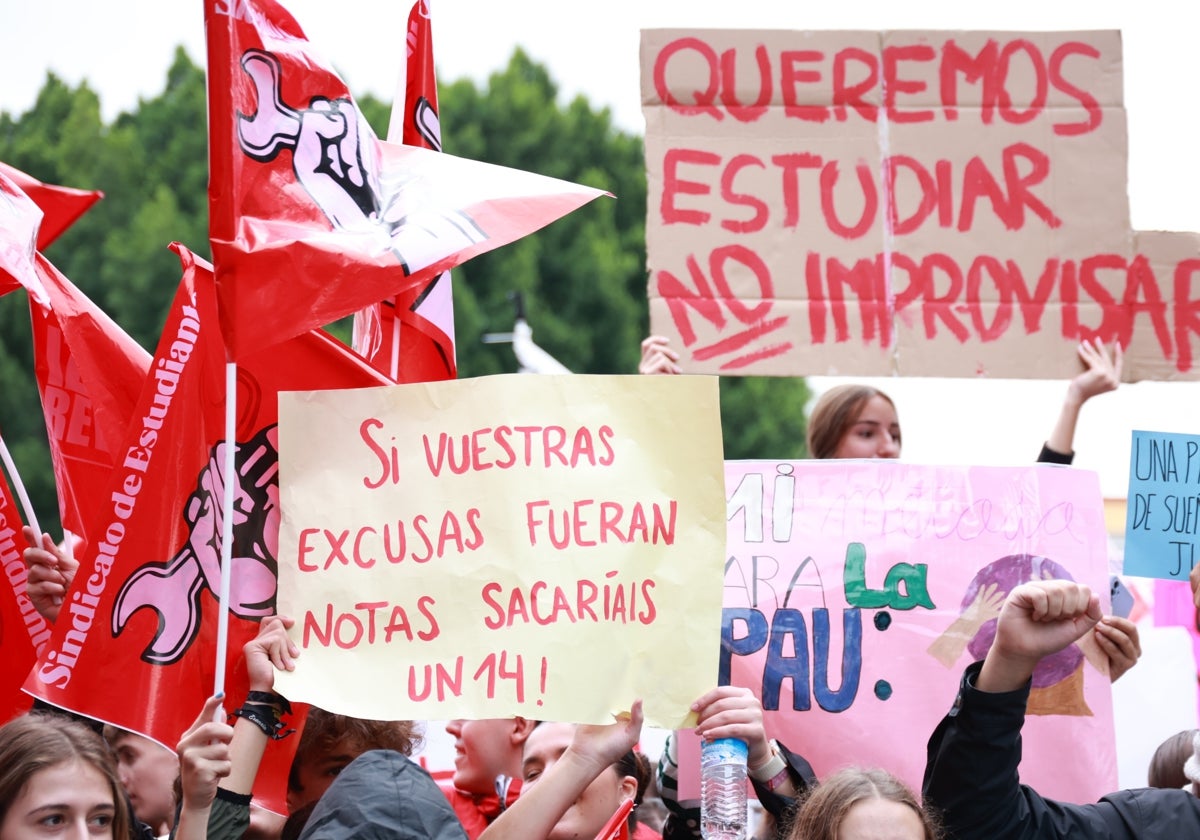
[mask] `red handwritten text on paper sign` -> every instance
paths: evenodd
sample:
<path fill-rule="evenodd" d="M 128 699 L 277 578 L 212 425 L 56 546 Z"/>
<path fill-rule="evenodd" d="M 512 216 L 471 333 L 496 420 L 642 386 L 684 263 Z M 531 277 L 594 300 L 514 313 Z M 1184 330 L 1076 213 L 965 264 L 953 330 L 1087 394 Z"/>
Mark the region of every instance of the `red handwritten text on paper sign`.
<path fill-rule="evenodd" d="M 617 581 L 618 572 L 614 570 L 605 574 L 606 581 L 600 585 L 589 579 L 578 579 L 573 587 L 539 581 L 526 588 L 514 587 L 506 592 L 505 586 L 497 582 L 488 582 L 481 590 L 481 598 L 492 614 L 484 617 L 483 622 L 486 627 L 494 630 L 519 624 L 533 623 L 544 626 L 561 622 L 575 623 L 579 622 L 628 624 L 635 622 L 645 625 L 653 623 L 657 615 L 652 593 L 657 583 L 652 579 Z"/>
<path fill-rule="evenodd" d="M 732 233 L 756 233 L 773 223 L 779 229 L 796 229 L 804 221 L 806 208 L 819 208 L 824 225 L 832 233 L 846 240 L 860 239 L 872 231 L 883 193 L 893 234 L 911 234 L 932 218 L 940 228 L 965 232 L 973 229 L 978 208 L 989 208 L 1007 230 L 1020 230 L 1026 225 L 1027 211 L 1050 229 L 1059 228 L 1061 221 L 1033 189 L 1046 182 L 1050 174 L 1050 156 L 1024 142 L 1007 145 L 994 168 L 981 156 L 973 156 L 956 172 L 952 160 L 938 159 L 930 166 L 908 155 L 893 155 L 883 158 L 884 187 L 879 186 L 874 169 L 862 160 L 849 164 L 806 151 L 772 155 L 767 162 L 755 154 L 737 154 L 726 160 L 716 152 L 682 148 L 670 148 L 663 157 L 664 180 L 660 209 L 662 223 L 701 226 L 714 222 Z M 738 176 L 746 170 L 778 171 L 778 195 L 761 197 L 738 188 Z M 730 211 L 719 220 L 701 206 L 691 206 L 689 197 L 705 198 L 717 193 Z M 853 172 L 848 181 L 858 184 L 858 191 L 837 189 L 845 171 Z M 911 206 L 898 207 L 896 195 L 910 195 Z M 770 219 L 770 206 L 782 207 L 782 218 Z M 838 196 L 855 211 L 839 208 Z"/>
<path fill-rule="evenodd" d="M 351 649 L 363 644 L 391 644 L 399 633 L 400 641 L 411 642 L 415 640 L 430 641 L 440 636 L 440 628 L 433 612 L 435 601 L 431 596 L 421 596 L 416 600 L 415 609 L 384 601 L 355 603 L 353 611 L 336 613 L 332 604 L 327 604 L 323 615 L 319 616 L 312 611 L 305 611 L 301 645 L 306 648 L 315 645 Z"/>
<path fill-rule="evenodd" d="M 438 478 L 446 470 L 455 475 L 492 469 L 575 467 L 582 466 L 611 466 L 615 455 L 611 444 L 616 432 L 606 424 L 594 430 L 583 426 L 570 430 L 558 425 L 502 425 L 495 427 L 485 427 L 461 434 L 438 433 L 435 437 L 422 435 L 425 459 L 429 473 Z M 360 437 L 377 461 L 378 466 L 362 479 L 367 489 L 376 489 L 386 484 L 396 485 L 401 482 L 400 452 L 395 436 L 386 433 L 386 424 L 378 418 L 367 418 L 359 426 Z"/>
<path fill-rule="evenodd" d="M 676 528 L 677 500 L 669 500 L 665 507 L 657 502 L 625 504 L 617 501 L 575 500 L 568 507 L 554 507 L 549 500 L 536 500 L 525 503 L 529 545 L 538 546 L 540 536 L 555 548 L 561 550 L 570 546 L 585 547 L 607 544 L 626 544 L 633 543 L 674 545 Z"/>
<path fill-rule="evenodd" d="M 1029 335 L 1055 326 L 1065 340 L 1095 339 L 1130 346 L 1137 321 L 1145 319 L 1162 354 L 1181 372 L 1191 371 L 1195 356 L 1194 342 L 1200 335 L 1200 289 L 1194 289 L 1200 270 L 1200 258 L 1179 261 L 1171 277 L 1159 279 L 1145 255 L 1098 254 L 1080 259 L 1048 258 L 1036 276 L 1027 276 L 1013 260 L 982 254 L 966 265 L 946 254 L 929 254 L 919 260 L 898 251 L 848 263 L 810 251 L 803 262 L 811 343 L 849 342 L 852 327 L 859 327 L 864 345 L 891 346 L 894 317 L 914 308 L 926 338 L 933 339 L 946 331 L 963 344 L 971 338 L 990 343 L 1015 330 Z M 695 359 L 728 358 L 727 368 L 744 367 L 768 354 L 777 355 L 791 348 L 791 341 L 746 352 L 751 343 L 787 327 L 787 316 L 771 318 L 773 287 L 769 265 L 751 250 L 739 245 L 715 248 L 709 256 L 707 274 L 694 254 L 686 258 L 690 285 L 670 271 L 660 270 L 656 275 L 657 291 L 665 300 L 686 347 L 698 344 L 691 318 L 692 312 L 725 332 L 720 340 L 692 349 Z M 726 280 L 730 263 L 751 270 L 763 297 L 752 309 L 733 297 Z M 1083 322 L 1080 309 L 1091 305 L 1099 308 L 1099 322 Z M 1057 325 L 1042 325 L 1047 306 L 1059 315 Z M 736 333 L 725 328 L 734 319 L 747 327 Z M 889 276 L 896 293 L 889 306 L 886 289 Z M 857 308 L 859 324 L 849 321 Z"/>
<path fill-rule="evenodd" d="M 1071 80 L 1070 71 L 1101 57 L 1091 44 L 1069 41 L 1055 46 L 1047 56 L 1039 45 L 1022 37 L 1001 42 L 990 38 L 974 55 L 950 38 L 938 49 L 928 43 L 891 45 L 876 54 L 856 46 L 835 51 L 782 49 L 772 53 L 764 44 L 756 46 L 753 57 L 739 56 L 736 48 L 718 52 L 702 39 L 689 37 L 672 41 L 657 53 L 652 72 L 658 98 L 676 113 L 722 121 L 728 115 L 741 122 L 753 122 L 766 114 L 773 101 L 776 82 L 786 117 L 816 123 L 857 119 L 876 122 L 882 100 L 887 120 L 898 123 L 951 122 L 959 119 L 959 83 L 980 86 L 980 105 L 967 110 L 984 125 L 992 125 L 998 116 L 1004 124 L 1026 124 L 1046 111 L 1051 90 L 1073 99 L 1079 105 L 1058 109 L 1065 117 L 1052 125 L 1054 133 L 1064 137 L 1093 131 L 1102 123 L 1103 111 L 1096 97 Z M 698 62 L 707 69 L 708 83 L 704 89 L 691 91 L 692 101 L 679 101 L 669 83 L 672 62 Z M 738 82 L 738 67 L 742 65 L 757 70 L 757 91 L 752 102 L 742 102 L 737 91 L 752 85 Z M 804 85 L 832 86 L 831 106 L 805 104 Z M 936 83 L 941 105 L 936 108 L 912 108 L 911 102 L 929 102 L 925 93 Z M 1083 120 L 1067 120 L 1082 108 L 1086 116 Z"/>
<path fill-rule="evenodd" d="M 440 559 L 451 549 L 456 555 L 474 551 L 483 545 L 484 537 L 479 525 L 481 514 L 477 508 L 470 508 L 463 515 L 449 510 L 442 514 L 439 526 L 422 514 L 415 515 L 408 522 L 400 518 L 384 523 L 334 531 L 321 528 L 304 528 L 299 533 L 297 567 L 304 572 L 326 570 L 334 566 L 355 566 L 367 570 L 385 561 L 394 565 L 409 560 L 423 564 L 435 556 Z"/>

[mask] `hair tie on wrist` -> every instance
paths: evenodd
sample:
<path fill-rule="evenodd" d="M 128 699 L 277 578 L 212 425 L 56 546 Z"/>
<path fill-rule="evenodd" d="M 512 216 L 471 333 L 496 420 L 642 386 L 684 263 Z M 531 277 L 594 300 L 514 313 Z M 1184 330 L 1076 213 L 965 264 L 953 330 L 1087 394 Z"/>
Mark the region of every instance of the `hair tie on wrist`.
<path fill-rule="evenodd" d="M 291 715 L 292 711 L 289 701 L 281 695 L 272 691 L 262 691 L 250 690 L 247 695 L 246 702 L 256 704 L 264 704 L 272 706 L 276 708 L 282 713 Z"/>

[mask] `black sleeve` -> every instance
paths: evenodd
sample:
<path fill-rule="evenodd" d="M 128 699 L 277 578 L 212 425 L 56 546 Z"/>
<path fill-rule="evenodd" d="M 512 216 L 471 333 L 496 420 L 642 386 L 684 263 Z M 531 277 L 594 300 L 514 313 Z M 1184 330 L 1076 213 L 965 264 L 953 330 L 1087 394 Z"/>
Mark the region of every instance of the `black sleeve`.
<path fill-rule="evenodd" d="M 1152 797 L 1141 791 L 1124 791 L 1111 795 L 1094 804 L 1074 805 L 1047 799 L 1019 782 L 1018 768 L 1021 758 L 1021 733 L 1030 686 L 1008 693 L 985 693 L 973 687 L 982 663 L 977 662 L 966 669 L 955 704 L 930 737 L 923 787 L 924 803 L 940 815 L 948 837 L 954 840 L 1063 840 L 1070 838 L 1101 840 L 1168 839 L 1151 826 L 1162 826 L 1160 809 L 1185 819 L 1199 819 L 1190 814 L 1173 814 L 1179 808 L 1198 808 L 1185 802 L 1193 798 L 1185 791 L 1155 791 Z"/>
<path fill-rule="evenodd" d="M 1037 459 L 1037 463 L 1047 463 L 1063 465 L 1071 465 L 1073 462 L 1074 452 L 1064 454 L 1052 449 L 1045 442 Z"/>

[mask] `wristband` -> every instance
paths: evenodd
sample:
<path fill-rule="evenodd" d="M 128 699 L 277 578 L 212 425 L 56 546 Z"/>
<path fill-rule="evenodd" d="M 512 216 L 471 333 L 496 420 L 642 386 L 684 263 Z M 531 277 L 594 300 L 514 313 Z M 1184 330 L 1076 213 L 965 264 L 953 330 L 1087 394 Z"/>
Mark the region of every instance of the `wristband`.
<path fill-rule="evenodd" d="M 232 713 L 232 717 L 240 717 L 255 725 L 269 738 L 273 740 L 280 740 L 295 732 L 294 728 L 284 731 L 285 725 L 280 721 L 274 708 L 269 706 L 247 703 Z"/>
<path fill-rule="evenodd" d="M 774 790 L 770 783 L 778 779 L 781 773 L 786 777 L 787 771 L 787 763 L 778 750 L 774 741 L 771 741 L 771 758 L 759 767 L 749 769 L 749 775 L 756 781 L 767 783 L 769 789 Z"/>
<path fill-rule="evenodd" d="M 761 783 L 766 786 L 769 791 L 774 792 L 788 782 L 790 775 L 785 761 L 783 769 L 779 771 L 776 775 Z"/>

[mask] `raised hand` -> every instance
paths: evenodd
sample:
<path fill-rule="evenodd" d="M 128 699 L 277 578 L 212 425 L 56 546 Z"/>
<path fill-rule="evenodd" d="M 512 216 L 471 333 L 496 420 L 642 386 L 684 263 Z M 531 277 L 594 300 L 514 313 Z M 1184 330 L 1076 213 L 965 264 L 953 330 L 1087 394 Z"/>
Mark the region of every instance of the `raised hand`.
<path fill-rule="evenodd" d="M 22 532 L 29 546 L 23 553 L 28 575 L 26 587 L 26 593 L 37 612 L 50 623 L 54 623 L 79 565 L 78 561 L 63 552 L 46 532 L 39 535 L 29 526 L 23 526 Z"/>
<path fill-rule="evenodd" d="M 269 692 L 273 691 L 276 670 L 292 671 L 295 667 L 295 660 L 299 655 L 299 649 L 287 634 L 287 630 L 294 625 L 294 620 L 284 616 L 272 616 L 262 620 L 257 636 L 243 646 L 243 655 L 247 669 L 250 690 Z"/>
<path fill-rule="evenodd" d="M 640 699 L 634 702 L 629 713 L 619 717 L 615 723 L 604 725 L 579 725 L 576 729 L 570 748 L 572 752 L 593 762 L 601 770 L 613 764 L 638 744 L 644 719 L 642 702 Z"/>
<path fill-rule="evenodd" d="M 680 357 L 678 352 L 670 347 L 669 340 L 662 336 L 651 335 L 641 342 L 641 358 L 638 369 L 640 374 L 680 374 L 684 371 L 678 363 Z"/>
<path fill-rule="evenodd" d="M 719 686 L 699 697 L 690 707 L 698 714 L 697 731 L 706 741 L 724 738 L 737 738 L 746 742 L 749 749 L 748 762 L 751 767 L 761 766 L 771 758 L 771 745 L 764 728 L 761 703 L 750 689 L 737 686 Z"/>
<path fill-rule="evenodd" d="M 977 687 L 983 691 L 996 692 L 1016 690 L 1029 680 L 1037 664 L 1042 658 L 1065 648 L 1079 639 L 1101 619 L 1099 598 L 1085 585 L 1063 580 L 1043 580 L 1024 584 L 1013 589 L 1006 599 L 998 620 L 995 637 L 977 681 Z"/>
<path fill-rule="evenodd" d="M 1072 380 L 1068 388 L 1069 396 L 1082 403 L 1094 396 L 1115 390 L 1119 386 L 1124 353 L 1119 342 L 1115 342 L 1110 352 L 1102 341 L 1096 339 L 1090 342 L 1085 340 L 1077 347 L 1077 352 L 1086 369 Z"/>
<path fill-rule="evenodd" d="M 1128 619 L 1118 616 L 1105 616 L 1095 627 L 1094 632 L 1098 647 L 1108 658 L 1110 679 L 1114 682 L 1136 664 L 1141 655 L 1140 637 L 1137 625 Z"/>
<path fill-rule="evenodd" d="M 198 717 L 183 735 L 176 748 L 180 761 L 180 775 L 182 791 L 182 805 L 185 810 L 204 810 L 211 806 L 219 781 L 230 773 L 231 767 L 229 744 L 233 735 L 233 728 L 224 722 L 224 714 L 221 705 L 224 696 L 220 694 L 208 698 Z"/>

